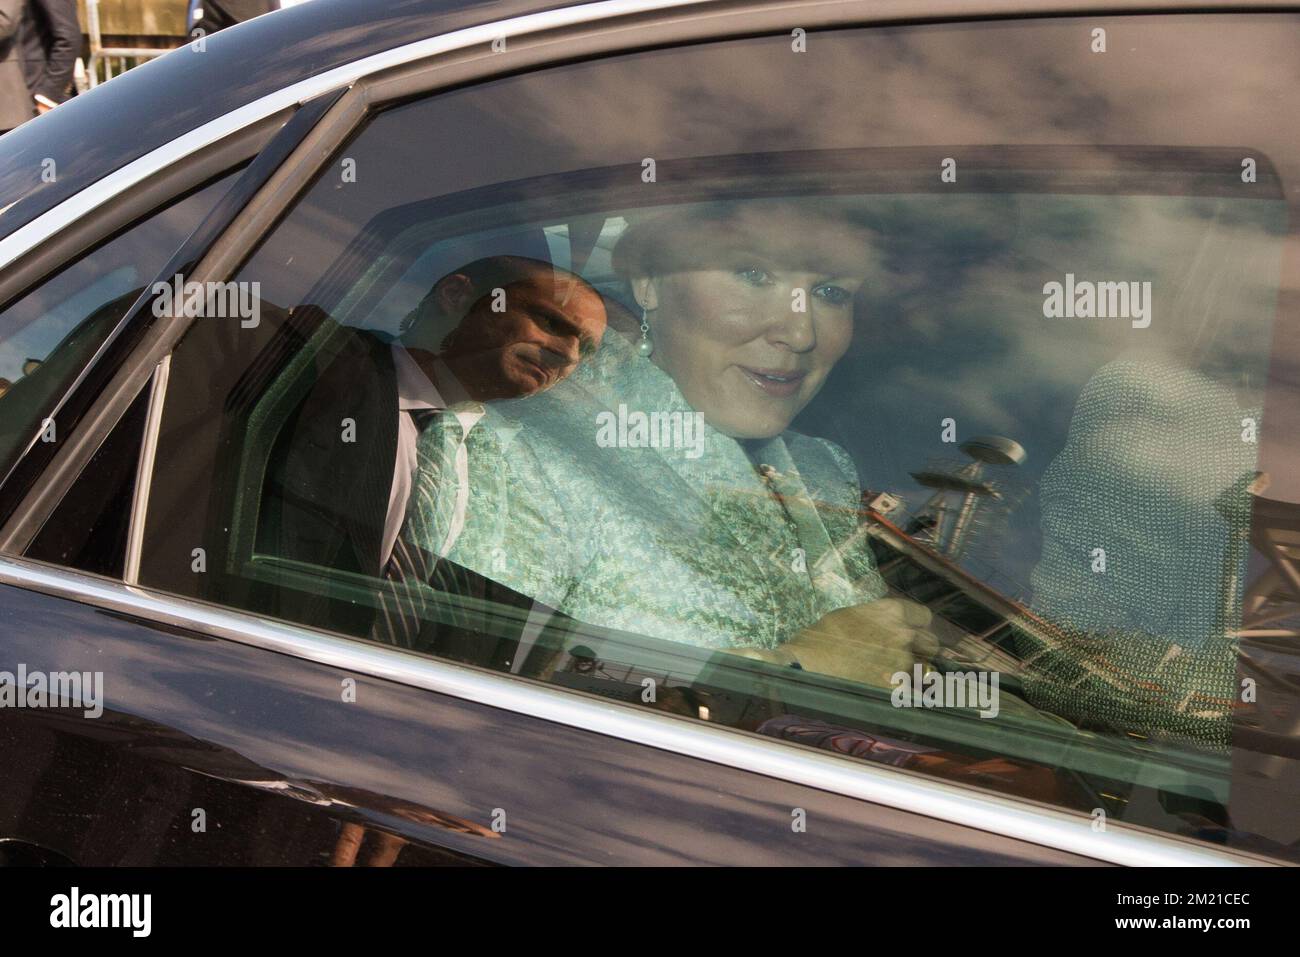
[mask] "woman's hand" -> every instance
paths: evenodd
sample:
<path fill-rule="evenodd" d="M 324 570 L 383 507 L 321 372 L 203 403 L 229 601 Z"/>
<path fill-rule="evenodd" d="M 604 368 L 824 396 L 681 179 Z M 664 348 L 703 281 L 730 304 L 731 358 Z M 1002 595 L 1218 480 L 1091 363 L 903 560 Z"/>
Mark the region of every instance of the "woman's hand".
<path fill-rule="evenodd" d="M 928 629 L 932 616 L 927 607 L 903 598 L 892 597 L 835 610 L 797 634 L 777 649 L 736 648 L 731 652 L 744 657 L 785 665 L 797 664 L 805 670 L 887 688 L 894 687 L 890 677 L 900 671 L 910 673 L 918 661 L 925 669 L 939 647 L 938 639 Z"/>

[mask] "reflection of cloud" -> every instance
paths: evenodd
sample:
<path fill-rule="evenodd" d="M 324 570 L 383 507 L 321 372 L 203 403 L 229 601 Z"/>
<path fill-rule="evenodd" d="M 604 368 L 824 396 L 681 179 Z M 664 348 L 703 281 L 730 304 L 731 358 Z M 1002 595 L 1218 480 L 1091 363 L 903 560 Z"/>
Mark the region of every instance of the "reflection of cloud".
<path fill-rule="evenodd" d="M 678 158 L 756 152 L 877 147 L 954 146 L 960 175 L 960 146 L 1140 144 L 1163 146 L 1241 145 L 1274 159 L 1286 183 L 1297 178 L 1300 155 L 1296 125 L 1270 119 L 1285 113 L 1277 94 L 1300 88 L 1300 31 L 1291 16 L 1123 17 L 870 29 L 812 34 L 806 54 L 791 53 L 788 36 L 710 44 L 564 66 L 446 94 L 381 114 L 347 152 L 357 160 L 357 184 L 343 185 L 332 165 L 314 192 L 312 228 L 295 231 L 306 252 L 317 236 L 345 242 L 380 209 L 479 186 L 568 171 Z M 1097 24 L 1109 30 L 1109 53 L 1090 53 L 1090 31 Z"/>
<path fill-rule="evenodd" d="M 917 197 L 912 212 L 896 207 L 909 249 L 920 250 L 895 277 L 896 289 L 874 302 L 860 324 L 862 362 L 870 363 L 872 389 L 858 389 L 857 402 L 922 404 L 929 415 L 961 415 L 976 428 L 1016 432 L 1032 425 L 1036 405 L 1073 402 L 1084 382 L 1097 369 L 1122 352 L 1171 356 L 1259 390 L 1266 366 L 1279 272 L 1281 204 L 1248 204 L 1255 219 L 1223 223 L 1204 217 L 1204 201 L 1177 197 L 1076 197 L 1020 196 L 1017 203 L 1018 233 L 1011 243 L 993 248 L 985 260 L 950 268 L 951 257 L 943 248 L 924 254 L 924 229 L 938 222 L 941 199 Z M 1134 329 L 1127 320 L 1046 320 L 1042 314 L 1044 281 L 1060 281 L 1068 271 L 1080 279 L 1153 282 L 1154 320 L 1150 329 Z M 980 224 L 1005 213 L 1005 197 L 981 209 L 967 201 L 968 223 L 956 226 L 977 235 Z M 1061 220 L 1071 224 L 1065 231 L 1054 227 Z"/>
<path fill-rule="evenodd" d="M 627 161 L 778 149 L 818 149 L 877 145 L 1135 143 L 1206 145 L 1205 117 L 1214 117 L 1214 142 L 1264 147 L 1266 140 L 1292 146 L 1268 152 L 1296 161 L 1296 131 L 1273 128 L 1259 108 L 1300 81 L 1300 50 L 1295 19 L 1224 17 L 1063 20 L 875 29 L 811 35 L 807 54 L 793 54 L 785 36 L 637 56 L 624 69 L 607 62 L 562 68 L 545 80 L 535 76 L 496 84 L 497 95 L 473 98 L 484 120 L 522 140 L 545 144 L 552 171 L 590 165 L 596 154 L 622 152 Z M 1109 32 L 1109 53 L 1090 53 L 1090 29 L 1105 24 Z"/>
<path fill-rule="evenodd" d="M 338 248 L 381 210 L 433 196 L 569 170 L 625 165 L 635 171 L 643 157 L 678 158 L 769 151 L 954 146 L 961 190 L 961 145 L 1075 145 L 1077 167 L 1108 163 L 1096 143 L 1194 147 L 1242 144 L 1275 160 L 1285 183 L 1300 176 L 1300 135 L 1293 124 L 1272 123 L 1260 106 L 1300 82 L 1300 31 L 1293 17 L 1188 16 L 941 25 L 813 33 L 806 54 L 792 54 L 786 37 L 714 44 L 566 66 L 448 94 L 382 114 L 347 153 L 357 160 L 358 182 L 345 186 L 332 166 L 285 243 L 269 243 L 259 278 L 306 291 Z M 966 362 L 939 375 L 930 364 L 872 366 L 875 382 L 917 389 L 928 374 L 934 403 L 987 415 L 986 428 L 1010 429 L 1023 419 L 1026 384 L 1034 384 L 1036 402 L 1070 402 L 1090 373 L 1128 347 L 1203 342 L 1222 312 L 1262 309 L 1276 275 L 1276 250 L 1227 201 L 976 197 L 940 194 L 904 204 L 936 226 L 941 254 L 914 241 L 919 258 L 894 276 L 916 288 L 873 334 L 966 349 Z M 1069 271 L 1156 281 L 1157 325 L 1139 340 L 1118 324 L 1034 326 L 1042 282 Z M 1226 364 L 1253 362 L 1257 338 L 1211 335 Z M 1101 24 L 1108 29 L 1109 53 L 1090 52 L 1090 29 Z M 268 299 L 293 303 L 292 289 L 267 287 Z"/>
<path fill-rule="evenodd" d="M 903 254 L 894 264 L 893 282 L 859 318 L 859 340 L 830 385 L 800 423 L 809 430 L 827 430 L 853 452 L 865 485 L 902 492 L 913 507 L 927 496 L 907 474 L 937 452 L 939 421 L 955 417 L 962 438 L 986 431 L 1011 436 L 1027 448 L 1030 460 L 1016 474 L 1032 489 L 1060 451 L 1080 392 L 1099 369 L 1122 355 L 1197 369 L 1233 392 L 1242 407 L 1260 406 L 1273 338 L 1286 210 L 1281 202 L 1142 196 L 1023 196 L 967 197 L 957 218 L 944 223 L 944 197 L 894 198 Z M 1042 314 L 1044 281 L 1061 281 L 1068 271 L 1080 279 L 1153 282 L 1154 319 L 1149 329 L 1134 329 L 1127 320 L 1046 320 Z M 1025 581 L 1038 555 L 1039 503 L 1035 497 L 1016 513 L 999 548 L 999 567 L 1012 578 Z M 1275 410 L 1265 409 L 1262 469 L 1290 474 L 1284 454 L 1287 401 L 1295 408 L 1298 390 L 1273 381 Z M 1167 474 L 1186 496 L 1196 480 L 1187 458 L 1162 459 L 1154 445 L 1143 469 Z M 1219 441 L 1240 446 L 1238 420 L 1213 433 L 1197 432 L 1208 455 Z M 1010 239 L 989 224 L 1012 218 L 1018 224 Z M 1122 474 L 1141 469 L 1125 462 Z"/>

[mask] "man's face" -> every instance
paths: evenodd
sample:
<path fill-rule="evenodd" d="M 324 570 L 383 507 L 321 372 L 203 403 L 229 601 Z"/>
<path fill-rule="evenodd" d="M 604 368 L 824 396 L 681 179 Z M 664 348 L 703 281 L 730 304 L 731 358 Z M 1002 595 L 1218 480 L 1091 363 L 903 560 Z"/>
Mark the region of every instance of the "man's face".
<path fill-rule="evenodd" d="M 446 344 L 441 357 L 468 394 L 479 402 L 528 396 L 550 388 L 570 375 L 581 360 L 598 349 L 606 327 L 605 307 L 599 295 L 582 280 L 541 270 L 534 274 L 501 287 L 503 296 L 490 289 L 478 291 L 476 300 Z"/>

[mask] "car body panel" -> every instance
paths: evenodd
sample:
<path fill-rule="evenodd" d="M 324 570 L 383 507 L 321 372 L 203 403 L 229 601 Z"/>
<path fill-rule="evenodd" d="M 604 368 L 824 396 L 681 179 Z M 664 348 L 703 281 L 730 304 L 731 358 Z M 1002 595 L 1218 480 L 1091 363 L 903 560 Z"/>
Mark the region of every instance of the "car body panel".
<path fill-rule="evenodd" d="M 79 864 L 327 864 L 347 822 L 399 836 L 411 844 L 397 859 L 413 863 L 588 864 L 1081 864 L 1088 858 L 443 695 L 17 588 L 0 585 L 0 616 L 6 636 L 0 670 L 104 672 L 104 716 L 85 721 L 77 710 L 0 709 L 0 740 L 12 773 L 0 791 L 0 836 L 47 849 Z M 806 833 L 791 826 L 796 808 L 806 812 Z M 343 701 L 344 679 L 355 680 L 355 702 Z M 198 808 L 205 812 L 207 832 L 191 829 Z"/>

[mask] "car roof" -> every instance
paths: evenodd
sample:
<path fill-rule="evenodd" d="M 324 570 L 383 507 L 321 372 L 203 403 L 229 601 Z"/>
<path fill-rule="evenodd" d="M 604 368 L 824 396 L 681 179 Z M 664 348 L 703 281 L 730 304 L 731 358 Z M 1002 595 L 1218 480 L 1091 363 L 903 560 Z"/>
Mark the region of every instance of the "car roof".
<path fill-rule="evenodd" d="M 188 132 L 239 107 L 302 80 L 359 59 L 427 37 L 537 11 L 579 5 L 561 0 L 387 0 L 315 0 L 244 22 L 205 38 L 205 51 L 198 53 L 186 46 L 134 68 L 0 138 L 0 237 L 7 235 L 113 171 Z M 54 176 L 43 175 L 54 159 Z"/>

